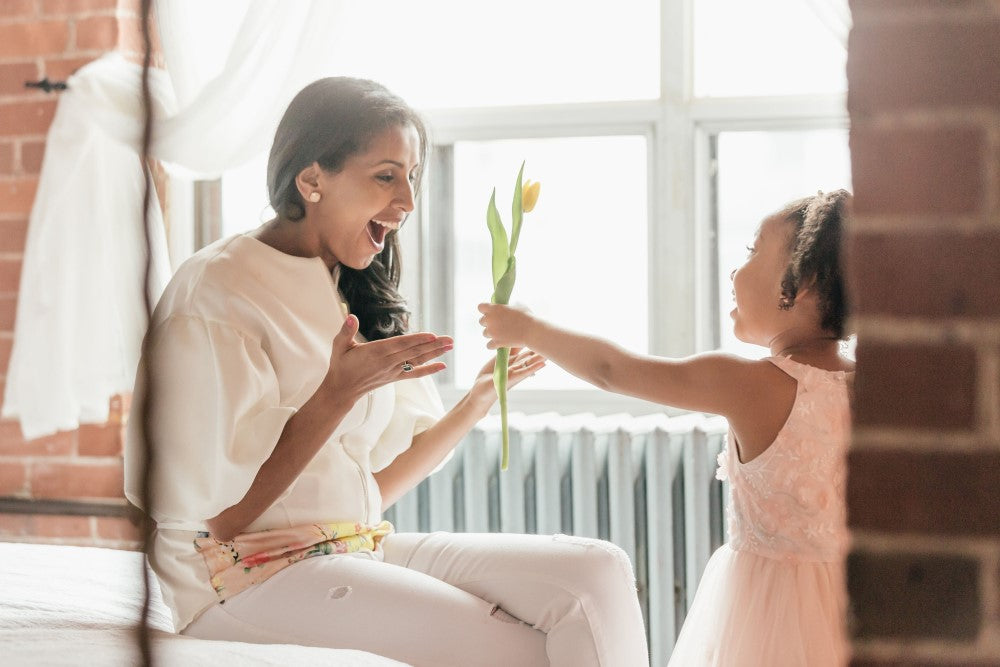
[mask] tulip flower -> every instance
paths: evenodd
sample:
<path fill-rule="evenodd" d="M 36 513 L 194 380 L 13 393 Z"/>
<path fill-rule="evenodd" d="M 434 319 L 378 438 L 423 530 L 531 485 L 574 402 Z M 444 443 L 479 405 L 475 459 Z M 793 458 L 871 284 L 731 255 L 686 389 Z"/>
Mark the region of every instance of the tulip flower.
<path fill-rule="evenodd" d="M 529 179 L 524 185 L 522 189 L 522 209 L 525 213 L 530 212 L 533 210 L 538 199 L 540 188 L 540 182 L 533 182 Z"/>
<path fill-rule="evenodd" d="M 532 211 L 539 197 L 540 183 L 529 181 L 522 186 L 523 161 L 516 180 L 512 205 L 512 227 L 509 241 L 498 211 L 495 204 L 495 187 L 491 196 L 487 211 L 487 226 L 490 232 L 492 241 L 492 275 L 494 290 L 491 301 L 498 304 L 508 304 L 515 280 L 516 272 L 515 252 L 519 238 L 524 213 Z M 493 377 L 500 407 L 502 435 L 501 469 L 505 471 L 508 467 L 509 451 L 509 438 L 507 388 L 509 357 L 510 348 L 498 348 Z"/>

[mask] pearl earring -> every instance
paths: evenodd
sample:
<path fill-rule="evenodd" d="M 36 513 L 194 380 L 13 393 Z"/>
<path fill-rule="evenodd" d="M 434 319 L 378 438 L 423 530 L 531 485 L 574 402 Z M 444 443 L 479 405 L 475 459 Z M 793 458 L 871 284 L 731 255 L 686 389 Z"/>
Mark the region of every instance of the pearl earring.
<path fill-rule="evenodd" d="M 310 202 L 314 203 L 318 203 L 321 198 L 321 194 L 317 191 L 313 191 L 308 198 Z"/>

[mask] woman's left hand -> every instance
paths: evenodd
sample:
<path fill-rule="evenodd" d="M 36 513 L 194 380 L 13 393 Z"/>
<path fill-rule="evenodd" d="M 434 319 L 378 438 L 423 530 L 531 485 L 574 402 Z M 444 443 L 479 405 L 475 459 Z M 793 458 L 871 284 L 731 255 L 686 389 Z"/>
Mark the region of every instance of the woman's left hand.
<path fill-rule="evenodd" d="M 512 348 L 509 359 L 507 389 L 512 388 L 527 378 L 532 376 L 546 364 L 546 358 L 533 351 L 521 348 Z M 495 357 L 483 366 L 473 383 L 469 395 L 478 402 L 490 406 L 496 399 L 496 393 L 493 382 L 493 375 L 495 364 Z"/>

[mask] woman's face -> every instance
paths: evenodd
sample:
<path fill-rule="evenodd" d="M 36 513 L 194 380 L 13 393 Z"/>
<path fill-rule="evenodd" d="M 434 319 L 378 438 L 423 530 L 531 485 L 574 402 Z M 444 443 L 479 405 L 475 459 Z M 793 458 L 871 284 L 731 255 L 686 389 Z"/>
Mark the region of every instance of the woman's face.
<path fill-rule="evenodd" d="M 789 249 L 793 227 L 789 221 L 773 217 L 764 220 L 759 227 L 745 264 L 731 273 L 735 306 L 731 312 L 735 335 L 741 341 L 766 346 L 781 330 L 786 312 L 779 309 L 781 294 L 781 284 L 790 260 Z"/>
<path fill-rule="evenodd" d="M 309 202 L 310 189 L 302 193 L 309 219 L 318 238 L 320 254 L 330 267 L 339 262 L 353 269 L 364 269 L 384 247 L 387 232 L 399 227 L 414 207 L 414 183 L 419 166 L 420 138 L 414 126 L 408 124 L 389 128 L 372 140 L 366 150 L 349 157 L 339 171 L 331 173 L 320 170 L 316 177 L 315 190 L 320 193 L 320 202 Z"/>

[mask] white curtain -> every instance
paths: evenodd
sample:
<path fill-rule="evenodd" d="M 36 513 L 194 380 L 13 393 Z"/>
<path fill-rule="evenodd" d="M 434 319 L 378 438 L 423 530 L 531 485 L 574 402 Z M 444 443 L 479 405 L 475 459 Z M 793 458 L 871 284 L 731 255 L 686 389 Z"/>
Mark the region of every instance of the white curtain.
<path fill-rule="evenodd" d="M 846 49 L 848 42 L 848 36 L 853 23 L 847 0 L 806 0 L 806 5 L 820 20 L 824 26 Z"/>
<path fill-rule="evenodd" d="M 131 391 L 146 319 L 141 290 L 146 256 L 140 221 L 143 181 L 138 152 L 142 123 L 139 89 L 141 69 L 116 54 L 108 54 L 71 75 L 51 126 L 25 248 L 13 346 L 2 416 L 19 419 L 26 439 L 107 420 L 110 396 Z M 273 0 L 209 3 L 198 0 L 158 0 L 156 10 L 167 70 L 150 73 L 156 116 L 152 153 L 173 173 L 190 177 L 214 177 L 266 150 L 280 115 L 293 95 L 307 82 L 329 74 L 344 4 L 341 0 L 282 1 Z M 155 199 L 149 222 L 153 243 L 151 298 L 156 299 L 170 276 L 160 209 Z"/>

